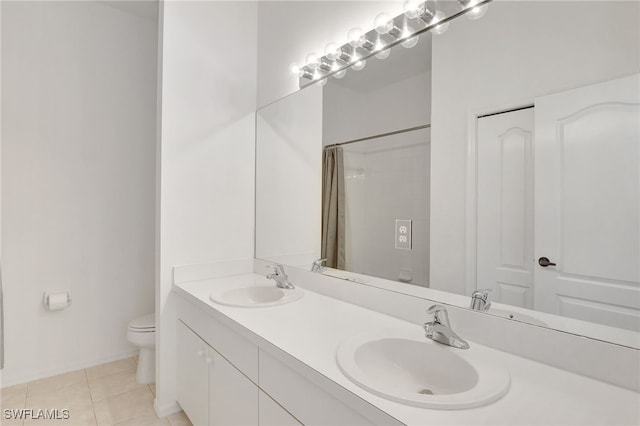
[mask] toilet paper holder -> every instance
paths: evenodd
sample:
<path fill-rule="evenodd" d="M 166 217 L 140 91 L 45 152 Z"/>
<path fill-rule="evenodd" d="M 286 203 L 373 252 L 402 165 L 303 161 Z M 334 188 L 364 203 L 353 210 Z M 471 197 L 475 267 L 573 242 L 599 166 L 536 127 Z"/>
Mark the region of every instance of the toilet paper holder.
<path fill-rule="evenodd" d="M 62 292 L 43 292 L 43 303 L 45 310 L 50 311 L 55 311 L 62 310 L 68 307 L 71 303 L 71 298 L 70 291 L 66 291 Z"/>

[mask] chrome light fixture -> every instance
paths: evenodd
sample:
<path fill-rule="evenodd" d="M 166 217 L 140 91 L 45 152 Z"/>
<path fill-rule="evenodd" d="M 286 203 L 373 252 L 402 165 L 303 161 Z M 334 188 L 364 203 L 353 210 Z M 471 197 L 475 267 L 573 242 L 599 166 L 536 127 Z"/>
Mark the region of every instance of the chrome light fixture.
<path fill-rule="evenodd" d="M 485 15 L 488 8 L 488 3 L 483 3 L 479 0 L 458 0 L 462 7 L 468 11 L 465 15 L 468 19 L 473 20 L 479 19 Z"/>
<path fill-rule="evenodd" d="M 341 45 L 334 42 L 326 44 L 323 57 L 313 53 L 307 55 L 304 65 L 290 64 L 290 72 L 298 78 L 300 86 L 316 83 L 322 85 L 326 84 L 328 77 L 340 78 L 344 77 L 348 69 L 360 70 L 365 67 L 367 59 L 373 56 L 379 59 L 384 59 L 389 56 L 391 47 L 400 44 L 404 47 L 409 48 L 414 47 L 419 41 L 419 35 L 427 31 L 437 35 L 443 34 L 448 28 L 450 21 L 463 14 L 470 19 L 479 19 L 487 12 L 489 0 L 457 0 L 461 7 L 460 11 L 447 17 L 442 11 L 438 10 L 436 0 L 405 0 L 403 4 L 403 13 L 395 17 L 383 12 L 375 16 L 373 29 L 366 32 L 360 28 L 352 28 L 347 35 L 347 42 Z"/>

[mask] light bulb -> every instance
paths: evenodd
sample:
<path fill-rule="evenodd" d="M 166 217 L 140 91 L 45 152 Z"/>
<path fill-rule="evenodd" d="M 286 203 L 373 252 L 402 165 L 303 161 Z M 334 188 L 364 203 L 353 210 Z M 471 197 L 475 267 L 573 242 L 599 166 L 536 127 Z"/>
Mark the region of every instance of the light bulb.
<path fill-rule="evenodd" d="M 342 50 L 341 48 L 337 43 L 331 42 L 326 45 L 325 50 L 325 55 L 329 60 L 334 61 L 342 54 Z"/>
<path fill-rule="evenodd" d="M 341 70 L 339 69 L 343 66 L 339 63 L 335 61 L 330 71 L 334 73 L 333 76 L 338 79 L 343 78 L 346 73 L 346 69 Z"/>
<path fill-rule="evenodd" d="M 312 78 L 314 82 L 316 82 L 322 79 L 323 75 L 320 71 L 316 69 L 317 70 L 313 73 L 313 77 Z"/>
<path fill-rule="evenodd" d="M 289 68 L 291 73 L 296 76 L 301 77 L 303 73 L 303 69 L 298 65 L 296 63 L 292 63 Z"/>
<path fill-rule="evenodd" d="M 379 37 L 375 45 L 374 50 L 378 52 L 375 56 L 379 59 L 385 59 L 390 55 L 391 51 L 389 48 L 385 49 L 385 45 Z"/>
<path fill-rule="evenodd" d="M 374 27 L 376 31 L 380 34 L 385 34 L 389 32 L 393 27 L 393 22 L 391 16 L 385 12 L 378 14 L 374 20 Z"/>
<path fill-rule="evenodd" d="M 403 47 L 407 48 L 411 48 L 415 46 L 418 42 L 419 40 L 419 36 L 417 35 L 415 36 L 407 39 L 401 43 Z M 407 37 L 414 33 L 414 31 L 411 27 L 407 26 L 405 26 L 405 28 L 402 34 L 402 38 Z"/>
<path fill-rule="evenodd" d="M 410 19 L 414 19 L 420 16 L 424 13 L 425 7 L 425 2 L 418 0 L 405 0 L 403 3 L 403 10 L 406 17 Z"/>
<path fill-rule="evenodd" d="M 410 38 L 402 42 L 401 45 L 406 48 L 412 48 L 416 46 L 419 41 L 419 36 L 417 35 L 415 36 Z"/>
<path fill-rule="evenodd" d="M 447 30 L 449 26 L 449 22 L 444 22 L 446 23 L 439 24 L 432 28 L 431 31 L 433 33 L 439 35 L 443 34 Z M 434 16 L 434 17 L 428 25 L 432 25 L 436 24 L 444 19 L 444 15 L 442 11 L 437 11 Z"/>
<path fill-rule="evenodd" d="M 361 47 L 364 43 L 364 34 L 361 28 L 356 27 L 354 28 L 353 28 L 349 31 L 348 36 L 349 44 L 355 48 L 356 47 Z"/>
<path fill-rule="evenodd" d="M 333 77 L 337 79 L 339 79 L 343 78 L 346 74 L 346 69 L 339 71 L 333 74 Z"/>
<path fill-rule="evenodd" d="M 484 4 L 479 6 L 474 6 L 468 11 L 467 11 L 465 15 L 468 19 L 473 20 L 479 19 L 483 17 L 486 13 L 488 9 L 489 5 L 488 4 Z"/>
<path fill-rule="evenodd" d="M 391 51 L 391 49 L 385 49 L 376 54 L 375 57 L 382 60 L 382 59 L 386 59 L 390 55 Z"/>
<path fill-rule="evenodd" d="M 356 70 L 357 71 L 364 69 L 364 68 L 366 65 L 366 60 L 359 60 L 352 65 L 352 69 Z"/>
<path fill-rule="evenodd" d="M 306 64 L 311 68 L 316 68 L 319 64 L 319 59 L 318 55 L 314 53 L 311 53 L 306 56 Z"/>

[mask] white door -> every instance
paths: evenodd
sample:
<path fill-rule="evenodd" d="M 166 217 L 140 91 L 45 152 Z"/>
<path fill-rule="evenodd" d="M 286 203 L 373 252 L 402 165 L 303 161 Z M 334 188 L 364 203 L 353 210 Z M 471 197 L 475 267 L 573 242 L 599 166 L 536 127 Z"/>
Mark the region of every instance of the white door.
<path fill-rule="evenodd" d="M 478 158 L 477 181 L 478 199 L 477 222 L 477 287 L 494 289 L 490 299 L 506 304 L 529 308 L 533 307 L 533 192 L 533 138 L 534 116 L 533 107 L 484 117 L 478 119 L 478 137 L 477 152 Z"/>
<path fill-rule="evenodd" d="M 536 309 L 569 317 L 635 330 L 640 330 L 640 165 L 640 75 L 628 77 L 554 94 L 536 99 L 535 116 L 535 295 L 534 304 Z M 543 257 L 556 264 L 544 267 Z"/>
<path fill-rule="evenodd" d="M 214 426 L 232 426 L 236 425 L 249 426 L 259 425 L 259 388 L 217 352 L 213 349 L 209 349 L 209 356 L 211 360 L 209 367 L 209 425 Z"/>
<path fill-rule="evenodd" d="M 179 320 L 177 330 L 177 362 L 176 366 L 177 390 L 177 398 L 180 405 L 194 426 L 209 425 L 209 408 L 208 399 L 209 393 L 208 370 L 208 355 L 209 347 L 204 341 Z"/>

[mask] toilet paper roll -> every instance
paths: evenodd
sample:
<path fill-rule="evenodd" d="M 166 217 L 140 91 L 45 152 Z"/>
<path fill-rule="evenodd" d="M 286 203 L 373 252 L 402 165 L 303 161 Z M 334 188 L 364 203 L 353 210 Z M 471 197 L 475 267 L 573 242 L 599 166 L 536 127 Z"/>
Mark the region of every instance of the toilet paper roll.
<path fill-rule="evenodd" d="M 44 305 L 46 310 L 51 311 L 55 311 L 62 310 L 69 306 L 71 300 L 70 297 L 69 292 L 45 292 L 43 298 Z"/>

